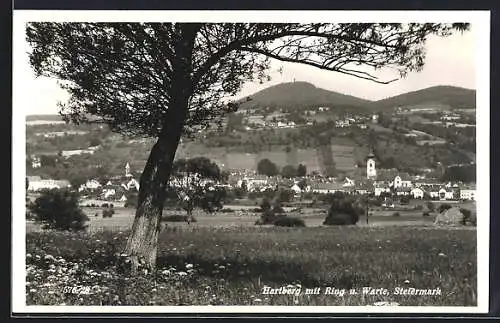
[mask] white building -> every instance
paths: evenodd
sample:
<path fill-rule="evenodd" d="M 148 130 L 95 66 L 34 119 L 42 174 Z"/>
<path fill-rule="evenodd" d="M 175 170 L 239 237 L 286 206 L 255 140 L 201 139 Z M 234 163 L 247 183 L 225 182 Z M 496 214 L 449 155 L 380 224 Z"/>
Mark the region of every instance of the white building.
<path fill-rule="evenodd" d="M 438 193 L 439 194 L 438 196 L 440 200 L 451 200 L 454 198 L 454 194 L 453 190 L 448 190 L 445 188 L 441 188 Z"/>
<path fill-rule="evenodd" d="M 374 194 L 375 196 L 379 196 L 383 193 L 390 193 L 391 191 L 389 186 L 385 184 L 376 184 L 378 185 L 374 185 Z"/>
<path fill-rule="evenodd" d="M 409 180 L 409 177 L 397 175 L 394 179 L 393 184 L 393 185 L 395 189 L 400 188 L 411 188 L 412 186 L 412 182 L 410 178 Z"/>
<path fill-rule="evenodd" d="M 461 189 L 460 192 L 460 199 L 467 200 L 472 200 L 472 201 L 476 200 L 476 190 L 472 188 L 469 188 L 465 189 Z"/>
<path fill-rule="evenodd" d="M 422 199 L 424 196 L 424 190 L 418 187 L 414 187 L 416 188 L 411 189 L 410 193 L 413 198 L 416 199 Z"/>
<path fill-rule="evenodd" d="M 295 194 L 300 194 L 302 191 L 300 187 L 296 184 L 295 184 L 290 188 L 293 192 L 294 191 Z"/>
<path fill-rule="evenodd" d="M 32 159 L 32 168 L 34 169 L 39 168 L 43 165 L 41 165 L 41 161 L 40 157 L 33 156 Z"/>
<path fill-rule="evenodd" d="M 93 179 L 92 180 L 88 180 L 84 185 L 85 188 L 93 190 L 93 189 L 97 189 L 102 186 L 97 180 Z"/>
<path fill-rule="evenodd" d="M 29 177 L 28 178 L 28 191 L 39 191 L 45 189 L 58 189 L 67 188 L 71 186 L 68 180 L 51 180 L 53 179 L 43 180 L 37 176 L 31 176 Z"/>
<path fill-rule="evenodd" d="M 367 157 L 367 178 L 370 179 L 375 179 L 377 176 L 376 168 L 375 157 L 373 153 L 370 153 Z"/>

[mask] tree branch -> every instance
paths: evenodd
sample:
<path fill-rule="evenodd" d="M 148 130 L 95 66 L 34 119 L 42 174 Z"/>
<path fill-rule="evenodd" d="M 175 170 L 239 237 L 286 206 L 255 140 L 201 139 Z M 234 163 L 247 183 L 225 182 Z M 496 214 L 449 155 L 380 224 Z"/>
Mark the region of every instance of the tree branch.
<path fill-rule="evenodd" d="M 252 52 L 267 56 L 274 59 L 286 62 L 291 62 L 303 64 L 315 67 L 324 70 L 332 71 L 337 72 L 348 75 L 382 84 L 388 84 L 398 80 L 397 78 L 392 80 L 386 81 L 381 81 L 376 77 L 365 72 L 349 70 L 333 67 L 325 66 L 314 62 L 308 61 L 301 59 L 297 59 L 276 55 L 264 50 L 255 48 L 245 47 L 241 47 L 240 50 L 250 52 Z M 356 73 L 364 74 L 369 76 L 362 76 Z"/>

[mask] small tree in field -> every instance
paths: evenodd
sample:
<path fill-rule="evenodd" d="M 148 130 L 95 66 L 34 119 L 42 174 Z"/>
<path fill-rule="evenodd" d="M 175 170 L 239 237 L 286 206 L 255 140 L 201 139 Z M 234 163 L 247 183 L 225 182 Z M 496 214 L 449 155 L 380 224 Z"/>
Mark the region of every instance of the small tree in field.
<path fill-rule="evenodd" d="M 179 199 L 179 203 L 187 213 L 188 224 L 193 220 L 192 214 L 194 209 L 198 207 L 207 212 L 212 213 L 222 209 L 224 200 L 226 196 L 224 188 L 216 186 L 215 182 L 221 179 L 221 172 L 217 164 L 204 157 L 198 157 L 187 160 L 185 159 L 176 160 L 173 167 L 174 173 L 171 179 L 169 189 L 176 193 Z"/>
<path fill-rule="evenodd" d="M 359 212 L 356 208 L 354 199 L 340 192 L 337 192 L 332 195 L 332 203 L 329 210 L 328 214 L 323 224 L 326 225 L 352 225 L 357 223 L 359 219 Z"/>
<path fill-rule="evenodd" d="M 81 209 L 78 203 L 78 197 L 76 193 L 65 189 L 63 190 L 54 189 L 44 191 L 30 206 L 30 210 L 35 216 L 35 221 L 44 225 L 45 228 L 67 231 L 78 231 L 86 229 L 86 223 L 89 219 L 85 213 Z"/>
<path fill-rule="evenodd" d="M 152 270 L 155 266 L 160 222 L 175 155 L 182 134 L 189 135 L 220 121 L 223 114 L 237 110 L 237 106 L 226 99 L 237 94 L 245 82 L 256 80 L 264 81 L 269 79 L 270 59 L 301 64 L 385 84 L 397 80 L 380 80 L 372 71 L 386 67 L 393 69 L 402 77 L 411 71 L 420 71 L 424 65 L 425 52 L 424 45 L 429 35 L 449 36 L 454 30 L 468 30 L 468 24 L 398 23 L 144 23 L 31 22 L 26 27 L 27 40 L 32 49 L 28 57 L 36 75 L 56 78 L 69 94 L 69 101 L 61 105 L 61 112 L 66 120 L 76 122 L 105 122 L 116 132 L 154 137 L 156 141 L 152 148 L 140 179 L 140 188 L 135 219 L 125 250 L 132 262 L 132 272 L 136 272 L 141 259 Z"/>

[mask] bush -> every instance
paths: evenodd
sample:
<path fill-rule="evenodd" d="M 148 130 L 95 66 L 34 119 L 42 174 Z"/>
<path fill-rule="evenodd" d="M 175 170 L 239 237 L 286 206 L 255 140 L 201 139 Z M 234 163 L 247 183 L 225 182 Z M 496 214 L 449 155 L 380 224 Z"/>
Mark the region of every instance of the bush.
<path fill-rule="evenodd" d="M 355 205 L 355 202 L 351 196 L 346 195 L 339 192 L 330 195 L 329 199 L 332 201 L 328 214 L 323 224 L 326 225 L 351 225 L 355 224 L 359 221 L 359 217 L 361 212 L 359 205 Z"/>
<path fill-rule="evenodd" d="M 270 201 L 266 198 L 264 198 L 261 203 L 260 206 L 260 211 L 263 212 L 264 212 L 271 209 L 271 205 Z"/>
<path fill-rule="evenodd" d="M 112 209 L 103 209 L 102 214 L 103 218 L 112 217 L 114 215 L 115 211 Z"/>
<path fill-rule="evenodd" d="M 35 221 L 43 224 L 45 228 L 54 229 L 64 231 L 78 231 L 86 229 L 87 225 L 86 223 L 89 219 L 87 215 L 82 211 L 78 203 L 78 197 L 76 193 L 66 189 L 61 190 L 55 189 L 43 191 L 41 194 L 30 207 L 30 211 L 35 215 Z"/>
<path fill-rule="evenodd" d="M 93 216 L 98 217 L 99 215 L 99 213 L 95 213 L 95 215 Z"/>
<path fill-rule="evenodd" d="M 429 211 L 429 212 L 433 212 L 435 210 L 435 206 L 434 203 L 433 203 L 429 201 L 429 202 L 426 203 L 426 206 Z"/>
<path fill-rule="evenodd" d="M 399 212 L 395 212 L 391 215 L 394 217 L 400 217 L 400 213 Z"/>
<path fill-rule="evenodd" d="M 101 206 L 101 207 L 106 208 L 110 207 L 109 206 L 109 204 L 107 203 L 103 203 Z"/>
<path fill-rule="evenodd" d="M 137 208 L 138 202 L 138 195 L 136 194 L 130 194 L 127 198 L 126 202 L 124 203 L 124 207 L 131 208 Z"/>
<path fill-rule="evenodd" d="M 453 207 L 449 204 L 445 203 L 441 204 L 440 204 L 438 208 L 438 213 L 441 213 Z"/>
<path fill-rule="evenodd" d="M 276 226 L 289 227 L 305 227 L 305 223 L 303 219 L 295 217 L 291 217 L 284 216 L 277 218 L 274 222 L 275 227 Z"/>
<path fill-rule="evenodd" d="M 161 220 L 161 221 L 166 222 L 188 222 L 189 217 L 186 215 L 170 215 L 166 216 L 163 216 Z M 189 222 L 196 222 L 198 221 L 194 218 L 191 218 L 191 221 Z"/>
<path fill-rule="evenodd" d="M 472 213 L 469 209 L 461 208 L 460 209 L 460 210 L 464 217 L 463 216 L 462 224 L 465 225 L 470 224 L 476 226 L 476 216 L 472 214 Z"/>
<path fill-rule="evenodd" d="M 425 211 L 421 214 L 425 217 L 429 217 L 430 215 L 431 214 L 427 211 Z"/>
<path fill-rule="evenodd" d="M 269 210 L 264 211 L 260 219 L 256 221 L 256 223 L 254 224 L 259 225 L 272 224 L 280 217 L 286 216 L 284 215 L 279 215 L 274 212 L 270 209 L 267 209 Z"/>

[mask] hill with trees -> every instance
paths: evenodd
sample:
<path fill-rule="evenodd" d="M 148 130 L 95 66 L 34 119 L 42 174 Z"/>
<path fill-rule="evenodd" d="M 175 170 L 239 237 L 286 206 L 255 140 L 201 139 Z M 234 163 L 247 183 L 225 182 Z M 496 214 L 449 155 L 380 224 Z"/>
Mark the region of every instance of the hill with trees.
<path fill-rule="evenodd" d="M 435 86 L 415 91 L 410 92 L 373 102 L 367 106 L 371 109 L 378 110 L 391 109 L 397 107 L 427 106 L 431 107 L 442 106 L 448 107 L 450 109 L 476 109 L 476 92 L 475 90 L 451 86 Z"/>
<path fill-rule="evenodd" d="M 240 100 L 241 109 L 259 107 L 286 108 L 297 108 L 301 109 L 313 107 L 327 106 L 334 107 L 346 107 L 359 108 L 368 105 L 371 101 L 344 94 L 319 88 L 312 84 L 307 82 L 294 82 L 290 83 L 283 83 L 266 88 Z"/>

